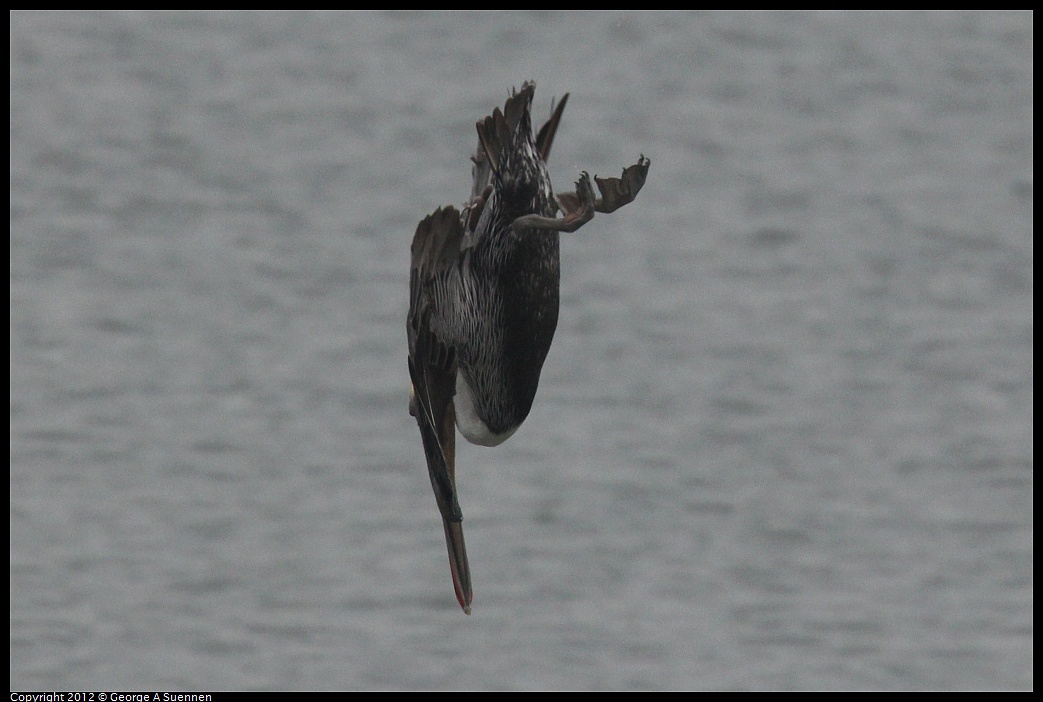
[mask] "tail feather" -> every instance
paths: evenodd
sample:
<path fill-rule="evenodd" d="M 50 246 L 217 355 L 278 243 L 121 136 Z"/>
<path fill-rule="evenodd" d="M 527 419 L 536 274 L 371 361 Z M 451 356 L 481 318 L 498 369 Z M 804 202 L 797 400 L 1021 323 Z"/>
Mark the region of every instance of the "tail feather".
<path fill-rule="evenodd" d="M 534 90 L 534 83 L 528 82 L 523 85 L 522 91 L 508 99 L 503 112 L 498 108 L 476 124 L 479 140 L 478 147 L 472 159 L 474 166 L 472 170 L 473 179 L 469 219 L 477 222 L 484 200 L 483 194 L 491 183 L 493 174 L 499 173 L 502 149 L 514 138 L 514 133 L 523 116 L 524 108 L 530 104 Z M 536 137 L 537 150 L 542 160 L 547 161 L 569 94 L 565 93 L 556 105 L 552 103 L 552 110 L 549 119 L 540 129 Z"/>
<path fill-rule="evenodd" d="M 488 116 L 476 124 L 480 144 L 494 173 L 500 173 L 500 155 L 512 145 L 519 125 L 528 117 L 535 86 L 533 82 L 525 82 L 521 90 L 511 96 L 507 101 L 502 112 L 497 108 Z"/>
<path fill-rule="evenodd" d="M 546 162 L 549 157 L 551 147 L 559 125 L 563 111 L 570 94 L 566 93 L 555 108 L 552 103 L 552 112 L 551 116 L 538 132 L 536 139 L 537 148 L 542 159 Z"/>

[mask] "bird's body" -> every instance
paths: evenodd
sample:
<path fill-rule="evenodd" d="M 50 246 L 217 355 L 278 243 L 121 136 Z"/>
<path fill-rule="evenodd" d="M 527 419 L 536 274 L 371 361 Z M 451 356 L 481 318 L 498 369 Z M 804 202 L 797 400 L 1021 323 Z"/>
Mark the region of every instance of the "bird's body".
<path fill-rule="evenodd" d="M 455 425 L 471 443 L 494 447 L 511 436 L 529 414 L 557 323 L 559 302 L 559 231 L 574 231 L 592 218 L 595 211 L 611 211 L 631 201 L 644 182 L 649 163 L 645 158 L 624 171 L 622 179 L 596 179 L 603 198 L 595 199 L 589 178 L 584 172 L 577 184 L 577 192 L 555 197 L 545 163 L 567 95 L 538 134 L 533 133 L 530 111 L 534 85 L 528 82 L 499 110 L 478 123 L 479 148 L 475 158 L 472 200 L 462 213 L 445 206 L 421 221 L 413 240 L 408 319 L 409 365 L 414 395 L 410 406 L 421 430 L 432 484 L 443 516 L 455 588 L 462 608 L 470 612 L 471 586 L 455 485 Z"/>

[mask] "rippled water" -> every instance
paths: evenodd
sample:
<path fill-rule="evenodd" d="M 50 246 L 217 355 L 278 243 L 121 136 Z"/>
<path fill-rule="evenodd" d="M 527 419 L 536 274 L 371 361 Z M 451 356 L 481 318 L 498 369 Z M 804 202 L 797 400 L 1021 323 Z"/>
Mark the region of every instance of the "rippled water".
<path fill-rule="evenodd" d="M 1030 13 L 794 14 L 11 13 L 11 689 L 345 689 L 1032 688 L 1033 522 L 1033 19 Z M 404 322 L 409 241 L 418 220 L 438 206 L 466 199 L 475 123 L 527 77 L 537 79 L 537 110 L 568 90 L 572 95 L 551 161 L 552 177 L 565 190 L 581 169 L 612 176 L 645 152 L 654 164 L 638 202 L 563 239 L 562 317 L 533 412 L 520 433 L 498 449 L 461 446 L 458 470 L 475 586 L 475 615 L 463 617 L 453 599 L 441 529 L 414 421 L 407 414 Z"/>

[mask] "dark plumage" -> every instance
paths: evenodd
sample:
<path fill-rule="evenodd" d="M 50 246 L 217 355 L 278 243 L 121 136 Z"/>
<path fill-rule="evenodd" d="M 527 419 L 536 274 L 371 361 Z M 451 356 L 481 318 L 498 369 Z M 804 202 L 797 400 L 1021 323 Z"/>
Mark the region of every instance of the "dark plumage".
<path fill-rule="evenodd" d="M 557 323 L 559 300 L 559 231 L 573 232 L 599 212 L 611 212 L 632 201 L 644 184 L 650 161 L 643 156 L 619 178 L 594 179 L 602 195 L 596 199 L 588 174 L 582 173 L 575 193 L 554 194 L 545 164 L 568 96 L 564 96 L 541 131 L 534 136 L 530 113 L 534 84 L 529 81 L 508 99 L 504 107 L 477 123 L 479 146 L 474 158 L 472 198 L 462 213 L 450 206 L 441 208 L 420 222 L 411 247 L 410 306 L 407 321 L 411 391 L 410 409 L 420 429 L 432 484 L 445 528 L 454 585 L 460 605 L 469 614 L 472 592 L 455 483 L 455 425 L 470 442 L 493 447 L 512 435 L 528 415 Z"/>

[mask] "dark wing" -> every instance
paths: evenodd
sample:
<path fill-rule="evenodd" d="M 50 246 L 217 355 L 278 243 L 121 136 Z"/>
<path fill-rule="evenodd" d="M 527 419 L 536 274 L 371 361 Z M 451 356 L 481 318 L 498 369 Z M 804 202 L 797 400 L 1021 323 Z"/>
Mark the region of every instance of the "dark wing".
<path fill-rule="evenodd" d="M 428 216 L 418 224 L 411 248 L 410 305 L 407 321 L 409 356 L 408 364 L 413 390 L 410 409 L 420 429 L 431 482 L 443 520 L 454 587 L 461 606 L 469 615 L 472 597 L 471 582 L 462 529 L 462 513 L 458 502 L 455 481 L 455 412 L 453 402 L 455 392 L 457 368 L 455 349 L 438 336 L 435 322 L 440 310 L 438 295 L 445 292 L 446 274 L 459 258 L 460 244 L 463 232 L 458 211 L 451 207 L 445 207 Z"/>

